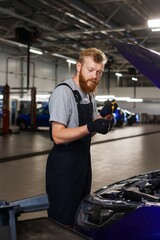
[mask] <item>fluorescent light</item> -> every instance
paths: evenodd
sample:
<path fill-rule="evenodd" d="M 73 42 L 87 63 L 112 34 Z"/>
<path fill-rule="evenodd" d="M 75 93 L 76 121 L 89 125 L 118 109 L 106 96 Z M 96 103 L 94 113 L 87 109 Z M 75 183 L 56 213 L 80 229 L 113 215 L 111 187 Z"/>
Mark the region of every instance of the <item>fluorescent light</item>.
<path fill-rule="evenodd" d="M 139 78 L 132 77 L 133 82 L 134 81 L 137 81 L 138 79 Z"/>
<path fill-rule="evenodd" d="M 69 59 L 68 58 L 67 56 L 56 53 L 52 53 L 53 56 L 58 57 L 65 59 Z"/>
<path fill-rule="evenodd" d="M 36 98 L 49 98 L 51 96 L 48 94 L 44 95 L 36 95 Z"/>
<path fill-rule="evenodd" d="M 99 95 L 95 96 L 96 101 L 98 99 L 110 98 L 114 98 L 116 96 L 112 95 Z"/>
<path fill-rule="evenodd" d="M 109 99 L 112 99 L 116 97 L 113 95 L 98 95 L 94 97 L 96 98 L 95 99 L 99 102 L 103 102 Z"/>
<path fill-rule="evenodd" d="M 50 96 L 49 94 L 37 94 L 36 97 L 36 101 L 44 101 L 42 102 L 47 101 L 47 103 Z M 16 97 L 19 98 L 20 101 L 31 101 L 31 95 L 26 95 L 24 96 L 22 97 L 24 98 Z M 13 98 L 12 95 L 11 98 Z M 16 98 L 15 96 L 14 98 Z"/>
<path fill-rule="evenodd" d="M 3 95 L 0 95 L 0 99 L 3 99 Z"/>
<path fill-rule="evenodd" d="M 149 29 L 150 27 L 153 32 L 158 31 L 160 31 L 160 19 L 155 19 L 151 20 L 148 20 L 148 23 Z"/>
<path fill-rule="evenodd" d="M 151 28 L 152 32 L 156 32 L 160 31 L 160 28 L 152 28 L 152 30 Z"/>
<path fill-rule="evenodd" d="M 131 98 L 128 97 L 116 97 L 114 98 L 118 101 L 126 101 Z"/>
<path fill-rule="evenodd" d="M 122 77 L 122 74 L 120 73 L 115 73 L 116 76 L 121 77 Z"/>
<path fill-rule="evenodd" d="M 149 28 L 160 28 L 160 19 L 155 19 L 151 20 L 148 20 L 148 24 Z"/>
<path fill-rule="evenodd" d="M 143 99 L 139 98 L 140 99 L 136 98 L 138 99 L 131 99 L 131 98 L 126 101 L 128 102 L 143 102 Z"/>
<path fill-rule="evenodd" d="M 67 59 L 66 61 L 69 63 L 76 64 L 77 63 L 76 60 L 72 59 Z"/>
<path fill-rule="evenodd" d="M 135 99 L 128 97 L 117 97 L 113 95 L 99 95 L 95 96 L 95 99 L 99 102 L 103 102 L 107 100 L 117 99 L 115 100 L 119 101 L 134 102 L 143 102 L 143 99 L 139 98 L 135 98 Z"/>
<path fill-rule="evenodd" d="M 29 51 L 32 53 L 39 54 L 37 55 L 42 55 L 43 53 L 43 52 L 37 49 L 32 48 L 31 47 Z"/>

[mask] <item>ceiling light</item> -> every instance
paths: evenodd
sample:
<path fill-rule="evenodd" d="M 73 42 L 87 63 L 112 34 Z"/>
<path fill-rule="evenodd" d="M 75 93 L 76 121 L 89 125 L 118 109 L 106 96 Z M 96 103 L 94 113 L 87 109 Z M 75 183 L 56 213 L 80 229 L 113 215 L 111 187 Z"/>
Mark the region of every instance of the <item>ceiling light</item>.
<path fill-rule="evenodd" d="M 94 97 L 96 98 L 95 99 L 99 102 L 103 102 L 109 99 L 112 99 L 116 97 L 113 95 L 98 95 Z"/>
<path fill-rule="evenodd" d="M 152 31 L 160 31 L 160 19 L 155 19 L 151 20 L 148 20 L 148 24 L 149 28 L 151 28 Z"/>
<path fill-rule="evenodd" d="M 143 99 L 139 98 L 140 99 L 136 98 L 138 99 L 132 99 L 130 98 L 126 101 L 129 102 L 143 102 Z"/>
<path fill-rule="evenodd" d="M 133 82 L 134 81 L 137 81 L 138 79 L 139 78 L 132 77 Z"/>
<path fill-rule="evenodd" d="M 160 31 L 160 28 L 152 28 L 152 30 L 151 28 L 152 32 L 156 32 Z"/>
<path fill-rule="evenodd" d="M 52 53 L 53 56 L 65 59 L 69 59 L 68 58 L 67 56 L 56 53 Z"/>
<path fill-rule="evenodd" d="M 148 26 L 151 28 L 160 28 L 160 19 L 155 19 L 151 20 L 148 20 Z"/>
<path fill-rule="evenodd" d="M 36 95 L 36 98 L 47 98 L 47 99 L 51 96 L 48 94 L 44 94 L 46 95 Z"/>
<path fill-rule="evenodd" d="M 69 63 L 76 64 L 77 63 L 76 60 L 72 59 L 67 59 L 66 61 Z"/>
<path fill-rule="evenodd" d="M 32 53 L 39 54 L 37 55 L 42 55 L 43 53 L 43 52 L 37 49 L 32 48 L 31 47 L 29 51 Z"/>
<path fill-rule="evenodd" d="M 129 97 L 116 97 L 114 98 L 118 101 L 126 101 L 130 99 Z"/>
<path fill-rule="evenodd" d="M 122 77 L 122 74 L 120 73 L 115 73 L 116 76 L 121 77 Z"/>
<path fill-rule="evenodd" d="M 106 102 L 104 101 L 109 100 L 116 99 L 118 101 L 134 102 L 143 102 L 143 99 L 139 98 L 133 98 L 135 99 L 128 97 L 117 97 L 113 95 L 99 95 L 95 96 L 95 99 L 99 102 Z"/>

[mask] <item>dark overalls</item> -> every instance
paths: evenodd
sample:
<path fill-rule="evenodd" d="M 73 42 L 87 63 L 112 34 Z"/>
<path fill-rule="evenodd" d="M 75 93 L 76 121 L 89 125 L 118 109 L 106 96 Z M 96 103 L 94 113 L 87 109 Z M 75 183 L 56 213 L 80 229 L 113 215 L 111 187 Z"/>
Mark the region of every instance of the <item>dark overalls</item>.
<path fill-rule="evenodd" d="M 90 193 L 91 185 L 91 179 L 92 175 L 91 170 L 90 145 L 91 141 L 91 136 L 90 134 L 78 140 L 72 142 L 67 145 L 62 144 L 58 145 L 54 144 L 54 145 L 48 157 L 46 169 L 46 191 L 48 195 L 50 205 L 47 216 L 65 225 L 72 225 L 74 222 L 75 213 L 82 198 Z M 90 104 L 80 104 L 80 98 L 79 101 L 76 94 L 74 99 L 77 101 L 77 105 L 79 118 L 79 126 L 84 125 L 92 120 L 93 112 L 93 105 L 90 98 Z"/>

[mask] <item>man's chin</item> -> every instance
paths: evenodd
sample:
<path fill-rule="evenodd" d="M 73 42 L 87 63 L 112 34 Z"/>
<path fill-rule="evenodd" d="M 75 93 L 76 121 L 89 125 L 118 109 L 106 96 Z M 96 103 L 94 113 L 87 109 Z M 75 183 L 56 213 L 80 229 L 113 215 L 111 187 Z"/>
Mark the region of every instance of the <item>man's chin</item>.
<path fill-rule="evenodd" d="M 99 85 L 95 82 L 89 80 L 86 82 L 80 82 L 80 86 L 82 90 L 83 91 L 88 94 L 88 93 L 92 93 L 95 92 L 96 88 L 97 90 L 97 85 Z"/>
<path fill-rule="evenodd" d="M 86 90 L 86 93 L 92 93 L 96 91 L 97 87 L 98 86 L 94 87 L 96 86 L 92 87 L 88 87 Z"/>
<path fill-rule="evenodd" d="M 94 92 L 96 90 L 97 86 L 97 84 L 94 84 L 92 83 L 87 86 L 88 88 L 89 93 L 90 92 Z"/>

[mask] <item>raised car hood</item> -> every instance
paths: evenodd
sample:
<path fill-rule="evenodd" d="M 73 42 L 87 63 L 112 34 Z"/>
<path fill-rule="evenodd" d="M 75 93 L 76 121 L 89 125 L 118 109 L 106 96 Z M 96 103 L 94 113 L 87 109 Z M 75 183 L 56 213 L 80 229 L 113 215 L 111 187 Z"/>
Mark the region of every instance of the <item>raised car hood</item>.
<path fill-rule="evenodd" d="M 143 47 L 138 45 L 123 43 L 119 43 L 115 45 L 117 46 L 116 47 L 121 54 L 136 68 L 145 76 L 150 80 L 159 88 L 160 88 L 160 53 Z"/>
<path fill-rule="evenodd" d="M 112 201 L 110 200 L 126 202 L 130 201 L 130 203 L 133 202 L 140 203 L 138 204 L 145 203 L 149 202 L 160 203 L 160 171 L 156 171 L 150 172 L 129 178 L 112 184 L 97 191 L 95 195 L 101 196 L 101 199 L 107 200 Z"/>

